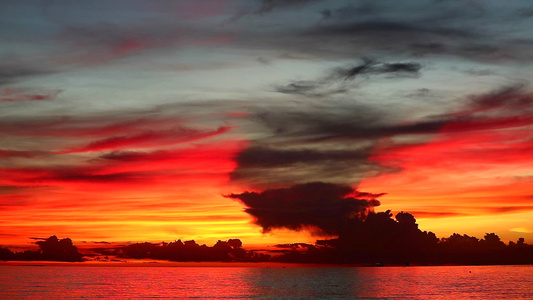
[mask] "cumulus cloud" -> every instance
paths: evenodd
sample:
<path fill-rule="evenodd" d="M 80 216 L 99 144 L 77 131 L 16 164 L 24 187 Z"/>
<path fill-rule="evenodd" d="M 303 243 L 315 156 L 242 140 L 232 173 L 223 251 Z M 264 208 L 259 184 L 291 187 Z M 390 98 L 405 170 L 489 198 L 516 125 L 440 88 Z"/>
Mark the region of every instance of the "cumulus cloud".
<path fill-rule="evenodd" d="M 375 199 L 383 194 L 360 193 L 349 186 L 318 182 L 291 186 L 290 188 L 270 189 L 260 192 L 246 192 L 239 194 L 230 194 L 225 197 L 239 200 L 246 206 L 245 211 L 255 218 L 255 223 L 263 228 L 263 232 L 269 232 L 274 229 L 285 228 L 293 230 L 309 229 L 314 232 L 321 235 L 337 235 L 347 219 L 356 218 L 364 218 L 375 206 L 379 206 L 380 202 Z"/>

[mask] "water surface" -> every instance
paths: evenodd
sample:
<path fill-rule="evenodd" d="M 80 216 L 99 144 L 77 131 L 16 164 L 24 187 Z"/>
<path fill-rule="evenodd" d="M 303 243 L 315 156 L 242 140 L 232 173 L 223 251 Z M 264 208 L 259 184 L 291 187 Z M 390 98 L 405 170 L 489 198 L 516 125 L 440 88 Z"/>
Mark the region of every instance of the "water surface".
<path fill-rule="evenodd" d="M 316 268 L 306 267 L 282 268 L 246 267 L 168 267 L 52 266 L 0 266 L 0 299 L 40 298 L 44 299 L 71 298 L 141 299 L 150 298 L 205 298 L 310 299 L 317 298 L 340 299 L 516 299 L 533 299 L 533 266 L 464 266 L 414 267 L 323 267 Z"/>

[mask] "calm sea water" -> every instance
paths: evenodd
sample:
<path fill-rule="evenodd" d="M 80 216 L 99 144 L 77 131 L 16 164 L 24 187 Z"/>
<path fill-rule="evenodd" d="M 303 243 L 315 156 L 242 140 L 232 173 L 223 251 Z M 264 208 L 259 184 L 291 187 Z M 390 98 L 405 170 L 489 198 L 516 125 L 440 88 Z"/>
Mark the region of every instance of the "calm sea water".
<path fill-rule="evenodd" d="M 485 266 L 421 267 L 369 267 L 365 268 L 351 267 L 327 267 L 271 268 L 249 267 L 136 267 L 37 266 L 0 266 L 0 299 L 22 299 L 95 298 L 117 299 L 146 298 L 206 298 L 311 299 L 316 298 L 339 299 L 471 299 L 533 299 L 533 266 Z"/>

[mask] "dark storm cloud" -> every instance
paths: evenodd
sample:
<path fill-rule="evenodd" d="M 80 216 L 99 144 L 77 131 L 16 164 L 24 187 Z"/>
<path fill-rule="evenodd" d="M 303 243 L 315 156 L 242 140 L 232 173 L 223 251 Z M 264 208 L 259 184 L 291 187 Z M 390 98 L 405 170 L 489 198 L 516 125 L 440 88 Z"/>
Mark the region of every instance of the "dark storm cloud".
<path fill-rule="evenodd" d="M 254 139 L 248 148 L 240 152 L 236 157 L 237 166 L 230 175 L 230 179 L 252 187 L 276 187 L 313 181 L 324 181 L 342 184 L 354 184 L 365 178 L 399 170 L 388 166 L 383 166 L 370 159 L 379 141 L 392 137 L 415 136 L 420 137 L 420 142 L 430 135 L 439 131 L 451 118 L 443 116 L 423 119 L 410 122 L 399 123 L 392 121 L 394 113 L 359 104 L 353 104 L 341 106 L 333 105 L 316 105 L 306 102 L 305 109 L 303 105 L 258 108 L 247 118 L 261 135 Z"/>
<path fill-rule="evenodd" d="M 285 228 L 293 230 L 310 229 L 318 234 L 337 235 L 346 220 L 352 218 L 363 218 L 376 206 L 380 205 L 379 201 L 375 199 L 377 195 L 358 200 L 359 192 L 348 186 L 317 182 L 304 184 L 296 185 L 289 188 L 271 189 L 260 192 L 246 192 L 239 194 L 230 194 L 225 197 L 239 200 L 246 205 L 245 211 L 255 218 L 255 223 L 263 228 L 264 233 L 277 228 Z"/>
<path fill-rule="evenodd" d="M 527 115 L 533 105 L 533 93 L 522 85 L 513 85 L 500 88 L 491 92 L 470 97 L 465 105 L 455 111 L 399 123 L 391 120 L 396 112 L 389 110 L 381 110 L 377 107 L 373 107 L 357 104 L 346 105 L 342 107 L 328 106 L 318 106 L 308 105 L 306 109 L 288 109 L 266 108 L 258 110 L 254 120 L 264 126 L 274 135 L 287 138 L 296 143 L 301 142 L 312 142 L 332 140 L 365 140 L 370 141 L 389 137 L 405 135 L 422 135 L 438 133 L 445 125 L 449 130 L 465 132 L 485 128 L 496 128 L 513 122 L 517 124 L 528 124 Z M 489 111 L 491 115 L 483 115 L 475 114 Z M 471 127 L 465 125 L 477 125 Z"/>
<path fill-rule="evenodd" d="M 272 104 L 268 107 L 256 107 L 247 119 L 255 124 L 255 131 L 262 133 L 254 138 L 248 148 L 240 152 L 236 157 L 237 166 L 230 175 L 230 179 L 255 188 L 281 187 L 290 184 L 299 184 L 311 181 L 324 181 L 342 184 L 355 184 L 364 178 L 401 170 L 395 167 L 381 165 L 373 156 L 393 151 L 398 147 L 409 147 L 426 143 L 431 136 L 440 133 L 453 134 L 523 128 L 532 124 L 530 116 L 533 98 L 530 90 L 520 83 L 497 89 L 493 91 L 465 98 L 465 104 L 449 112 L 405 121 L 399 120 L 394 109 L 344 102 L 342 106 L 335 103 L 327 104 L 318 100 L 294 101 L 289 105 Z M 357 73 L 363 73 L 372 68 L 363 63 L 360 69 L 338 72 L 340 78 Z M 528 147 L 524 144 L 505 150 L 516 155 L 525 155 Z M 379 66 L 386 69 L 415 70 L 410 64 L 395 65 L 392 66 Z M 498 160 L 508 157 L 498 154 Z"/>
<path fill-rule="evenodd" d="M 329 8 L 322 6 L 315 13 L 320 12 L 315 22 L 307 21 L 306 26 L 288 27 L 284 30 L 265 32 L 259 35 L 255 32 L 243 33 L 243 39 L 236 42 L 252 47 L 278 50 L 288 55 L 298 53 L 323 58 L 351 58 L 359 56 L 401 54 L 402 57 L 416 57 L 432 55 L 455 56 L 475 61 L 529 61 L 533 59 L 532 51 L 533 41 L 525 32 L 524 28 L 510 23 L 513 18 L 518 20 L 525 17 L 517 17 L 515 13 L 509 15 L 510 10 L 494 13 L 485 12 L 484 4 L 476 8 L 471 2 L 453 3 L 436 3 L 429 1 L 392 2 L 385 5 L 378 2 L 358 1 L 339 7 L 334 7 L 335 2 L 331 2 Z M 491 24 L 504 24 L 501 28 L 486 25 Z M 505 31 L 514 34 L 501 34 Z"/>
<path fill-rule="evenodd" d="M 242 185 L 254 188 L 262 188 L 286 186 L 288 184 L 295 184 L 307 182 L 310 180 L 318 180 L 343 184 L 349 184 L 358 183 L 366 177 L 372 177 L 391 172 L 400 171 L 396 167 L 382 166 L 369 160 L 362 160 L 356 161 L 352 160 L 330 159 L 330 160 L 318 162 L 302 162 L 289 164 L 282 166 L 264 166 L 258 163 L 252 165 L 240 164 L 230 175 L 230 179 Z"/>
<path fill-rule="evenodd" d="M 229 175 L 232 180 L 241 182 L 247 185 L 259 187 L 266 186 L 282 186 L 287 184 L 302 183 L 311 180 L 345 183 L 352 183 L 361 180 L 363 175 L 377 175 L 384 172 L 393 172 L 393 168 L 380 166 L 368 160 L 371 154 L 371 148 L 355 146 L 349 149 L 340 150 L 333 147 L 326 147 L 320 148 L 315 145 L 308 146 L 300 145 L 296 148 L 281 147 L 277 148 L 258 145 L 254 145 L 238 153 L 236 160 L 238 167 Z"/>
<path fill-rule="evenodd" d="M 436 133 L 441 128 L 449 121 L 445 119 L 435 119 L 437 120 L 419 121 L 409 124 L 399 125 L 367 126 L 362 126 L 356 122 L 336 123 L 322 123 L 326 126 L 323 131 L 318 127 L 316 132 L 322 131 L 322 136 L 315 139 L 319 141 L 334 139 L 335 140 L 366 139 L 373 139 L 396 136 L 403 135 L 420 135 Z"/>
<path fill-rule="evenodd" d="M 269 34 L 258 37 L 250 36 L 245 42 L 252 46 L 267 44 L 272 48 L 276 48 L 290 53 L 291 51 L 309 54 L 320 57 L 334 57 L 349 58 L 372 55 L 378 52 L 397 51 L 415 56 L 419 56 L 433 53 L 442 54 L 466 55 L 471 56 L 475 46 L 480 47 L 484 45 L 479 43 L 481 39 L 476 37 L 477 33 L 462 29 L 448 28 L 439 28 L 431 24 L 412 24 L 407 21 L 383 21 L 363 21 L 319 24 L 306 29 Z M 478 48 L 479 51 L 488 51 L 484 48 Z"/>
<path fill-rule="evenodd" d="M 318 111 L 311 110 L 289 111 L 263 110 L 257 116 L 256 121 L 262 124 L 279 137 L 288 137 L 297 141 L 315 142 L 329 140 L 365 140 L 370 141 L 381 138 L 407 134 L 430 134 L 435 133 L 450 121 L 450 117 L 442 116 L 433 117 L 426 120 L 418 120 L 410 123 L 400 124 L 391 123 L 386 119 L 390 116 L 371 108 L 360 105 L 344 106 L 341 111 Z M 393 115 L 393 111 L 388 113 Z"/>
<path fill-rule="evenodd" d="M 355 66 L 344 68 L 340 67 L 330 71 L 328 75 L 316 80 L 303 80 L 293 81 L 285 85 L 279 85 L 275 87 L 275 91 L 286 94 L 301 95 L 311 97 L 321 97 L 345 93 L 349 91 L 351 86 L 349 82 L 362 77 L 367 79 L 371 76 L 378 75 L 385 75 L 392 78 L 409 77 L 418 77 L 420 74 L 421 64 L 413 62 L 404 62 L 384 63 L 363 57 L 363 62 Z"/>
<path fill-rule="evenodd" d="M 531 59 L 531 55 L 521 48 L 531 48 L 531 42 L 516 39 L 508 40 L 510 47 L 501 47 L 501 43 L 497 43 L 484 32 L 479 32 L 463 27 L 450 25 L 437 26 L 435 22 L 382 20 L 384 21 L 367 21 L 345 22 L 337 24 L 320 25 L 308 30 L 300 40 L 303 46 L 300 50 L 306 52 L 305 48 L 318 53 L 347 56 L 351 54 L 367 55 L 375 51 L 398 51 L 415 56 L 421 56 L 435 54 L 453 55 L 475 60 L 513 59 L 511 60 Z M 304 41 L 308 38 L 315 40 L 316 45 L 308 44 Z"/>
<path fill-rule="evenodd" d="M 348 150 L 334 150 L 324 151 L 308 149 L 292 150 L 285 149 L 281 150 L 265 147 L 256 146 L 243 150 L 236 159 L 236 160 L 239 165 L 245 165 L 251 167 L 265 167 L 286 166 L 297 163 L 326 163 L 329 161 L 343 160 L 341 161 L 363 161 L 367 159 L 370 153 L 370 149 L 368 148 Z"/>

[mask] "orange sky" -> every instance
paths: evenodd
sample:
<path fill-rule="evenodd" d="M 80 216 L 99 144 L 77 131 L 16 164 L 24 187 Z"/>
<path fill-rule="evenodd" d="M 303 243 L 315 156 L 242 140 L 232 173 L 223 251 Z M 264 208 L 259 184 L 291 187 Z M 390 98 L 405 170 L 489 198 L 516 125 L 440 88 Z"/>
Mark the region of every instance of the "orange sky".
<path fill-rule="evenodd" d="M 18 189 L 15 193 L 4 192 L 3 199 L 9 199 L 11 205 L 3 206 L 4 216 L 0 225 L 3 244 L 26 244 L 31 242 L 27 237 L 46 237 L 53 234 L 79 241 L 110 241 L 108 242 L 194 240 L 201 243 L 214 244 L 218 239 L 239 238 L 249 245 L 268 245 L 293 242 L 314 242 L 317 238 L 306 232 L 293 232 L 289 230 L 278 230 L 264 235 L 243 210 L 243 204 L 223 197 L 224 194 L 244 191 L 242 187 L 229 181 L 229 174 L 236 168 L 235 155 L 248 145 L 245 141 L 207 137 L 202 144 L 196 143 L 172 149 L 136 153 L 114 152 L 105 157 L 81 156 L 77 153 L 51 155 L 72 157 L 79 165 L 74 168 L 46 166 L 40 168 L 2 169 L 1 186 L 17 185 Z M 434 231 L 441 238 L 456 232 L 482 237 L 486 232 L 495 232 L 504 240 L 531 239 L 530 177 L 526 175 L 533 161 L 528 153 L 531 146 L 520 139 L 526 127 L 506 131 L 460 134 L 443 131 L 421 145 L 394 147 L 391 141 L 383 141 L 371 160 L 401 168 L 401 171 L 363 180 L 359 187 L 361 191 L 386 193 L 378 210 L 408 211 L 414 214 L 422 230 Z M 513 154 L 501 157 L 502 148 Z M 27 158 L 12 158 L 13 163 Z"/>
<path fill-rule="evenodd" d="M 364 180 L 359 188 L 365 190 L 386 190 L 389 195 L 382 197 L 383 209 L 402 210 L 413 213 L 422 229 L 433 231 L 440 237 L 445 237 L 457 232 L 481 237 L 488 232 L 495 232 L 506 240 L 517 240 L 520 236 L 530 239 L 533 232 L 531 192 L 532 181 L 530 173 L 533 165 L 532 146 L 531 140 L 524 139 L 530 129 L 520 126 L 512 129 L 464 133 L 459 134 L 445 130 L 426 144 L 421 145 L 384 149 L 384 153 L 376 155 L 373 159 L 401 167 L 403 171 Z"/>

